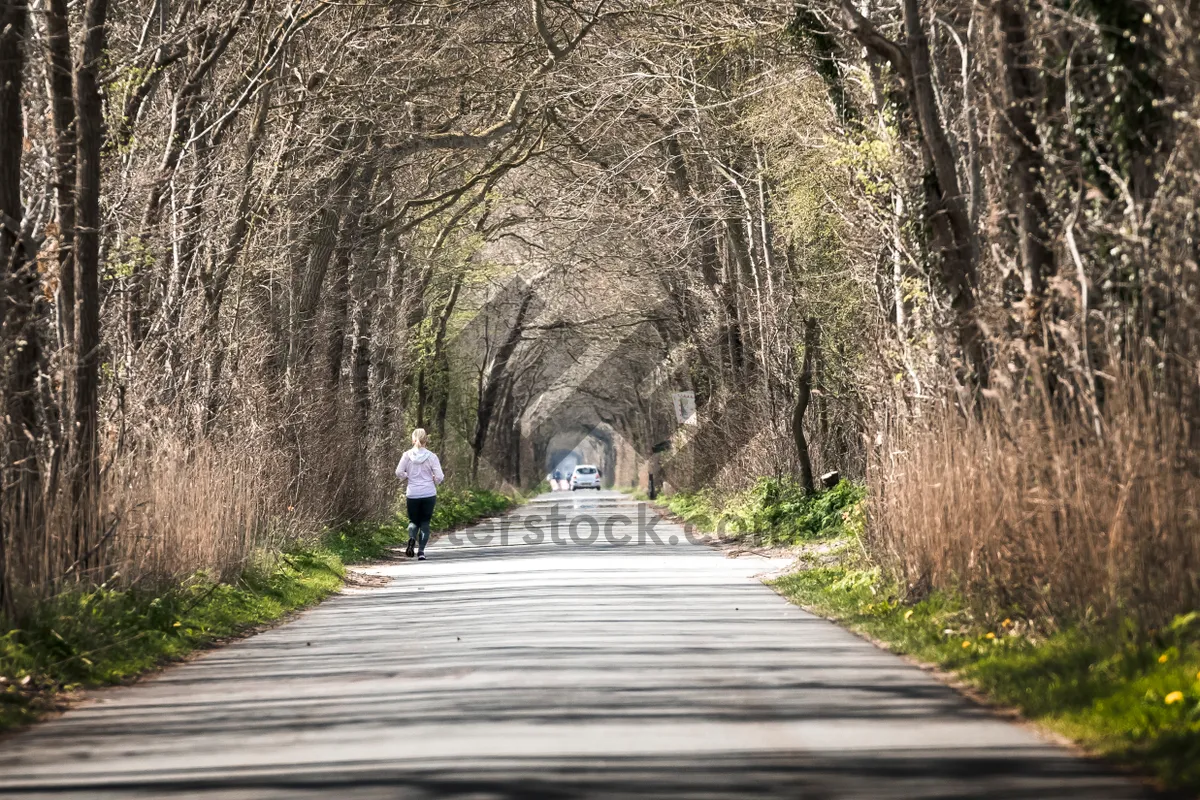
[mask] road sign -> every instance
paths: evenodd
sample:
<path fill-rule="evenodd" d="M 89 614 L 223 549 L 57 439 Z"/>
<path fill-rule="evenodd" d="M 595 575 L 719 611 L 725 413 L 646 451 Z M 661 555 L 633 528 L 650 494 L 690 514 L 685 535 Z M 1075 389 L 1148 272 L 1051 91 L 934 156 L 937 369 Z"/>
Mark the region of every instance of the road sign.
<path fill-rule="evenodd" d="M 680 424 L 697 425 L 695 394 L 691 391 L 673 393 L 673 399 L 674 407 L 677 419 Z"/>

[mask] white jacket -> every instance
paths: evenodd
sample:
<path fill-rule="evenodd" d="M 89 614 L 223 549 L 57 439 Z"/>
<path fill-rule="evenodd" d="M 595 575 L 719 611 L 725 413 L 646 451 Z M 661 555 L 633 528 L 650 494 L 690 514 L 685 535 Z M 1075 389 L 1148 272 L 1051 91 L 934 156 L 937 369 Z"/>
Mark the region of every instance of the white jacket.
<path fill-rule="evenodd" d="M 395 471 L 397 478 L 407 481 L 406 497 L 411 498 L 423 498 L 437 496 L 436 486 L 444 480 L 444 474 L 437 455 L 425 448 L 415 447 L 404 453 Z"/>

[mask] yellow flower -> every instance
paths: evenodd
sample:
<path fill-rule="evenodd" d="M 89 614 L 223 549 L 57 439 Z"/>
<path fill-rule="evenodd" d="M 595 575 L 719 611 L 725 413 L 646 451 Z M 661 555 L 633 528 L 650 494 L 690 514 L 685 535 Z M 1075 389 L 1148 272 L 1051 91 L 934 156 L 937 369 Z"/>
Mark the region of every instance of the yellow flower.
<path fill-rule="evenodd" d="M 1010 627 L 1012 624 L 1012 620 L 1008 618 L 1007 618 L 1001 623 L 1002 627 Z"/>
<path fill-rule="evenodd" d="M 966 649 L 970 647 L 972 643 L 969 641 L 965 640 L 962 642 L 962 646 L 965 650 Z"/>
<path fill-rule="evenodd" d="M 910 609 L 905 613 L 904 618 L 906 621 L 910 619 L 913 615 L 915 611 Z"/>
<path fill-rule="evenodd" d="M 1164 701 L 1167 705 L 1170 705 L 1184 700 L 1184 694 L 1180 691 L 1173 691 L 1165 696 Z"/>
<path fill-rule="evenodd" d="M 1158 657 L 1158 663 L 1163 664 L 1168 662 L 1169 658 L 1167 653 L 1164 653 Z"/>
<path fill-rule="evenodd" d="M 996 637 L 994 632 L 989 632 L 986 634 L 986 638 L 990 640 L 994 640 Z"/>

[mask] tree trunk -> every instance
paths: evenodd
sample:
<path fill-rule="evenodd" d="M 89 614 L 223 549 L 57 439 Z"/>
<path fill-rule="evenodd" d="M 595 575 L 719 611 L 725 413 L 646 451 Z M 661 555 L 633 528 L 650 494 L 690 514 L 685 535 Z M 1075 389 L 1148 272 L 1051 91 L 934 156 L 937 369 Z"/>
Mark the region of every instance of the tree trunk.
<path fill-rule="evenodd" d="M 59 323 L 60 348 L 68 352 L 73 347 L 75 334 L 75 282 L 73 248 L 75 230 L 76 130 L 68 4 L 65 0 L 47 0 L 46 12 L 47 44 L 47 72 L 55 138 L 54 161 L 59 244 L 57 256 L 59 271 L 59 281 L 56 304 Z"/>
<path fill-rule="evenodd" d="M 749 381 L 755 358 L 746 356 L 745 347 L 755 348 L 754 326 L 749 324 L 750 312 L 739 299 L 738 287 L 755 285 L 757 281 L 750 242 L 747 235 L 749 223 L 748 218 L 733 216 L 725 220 L 726 238 L 730 260 L 728 281 L 726 287 L 732 312 L 735 316 L 738 335 L 737 348 L 732 351 L 738 360 L 733 364 L 735 380 Z"/>
<path fill-rule="evenodd" d="M 21 194 L 21 161 L 24 138 L 22 94 L 29 20 L 26 0 L 1 0 L 0 5 L 0 216 L 0 279 L 4 284 L 0 293 L 0 348 L 4 419 L 0 477 L 0 614 L 8 618 L 12 609 L 12 587 L 8 561 L 9 547 L 16 532 L 31 530 L 39 492 L 38 463 L 31 439 L 34 432 L 36 408 L 34 404 L 38 345 L 32 315 L 37 272 L 30 267 L 31 256 L 23 236 L 24 211 Z"/>
<path fill-rule="evenodd" d="M 372 310 L 376 302 L 375 294 L 378 282 L 376 267 L 372 263 L 365 266 L 368 273 L 363 279 L 356 296 L 352 324 L 351 369 L 350 375 L 351 385 L 351 396 L 357 417 L 360 430 L 366 435 L 370 408 L 370 387 L 369 383 L 371 367 L 373 318 Z"/>
<path fill-rule="evenodd" d="M 964 381 L 977 388 L 986 388 L 990 382 L 986 339 L 977 317 L 976 244 L 966 199 L 963 195 L 953 148 L 943 122 L 939 116 L 933 83 L 930 50 L 924 29 L 919 0 L 902 0 L 906 44 L 902 47 L 884 37 L 850 0 L 842 0 L 842 7 L 850 32 L 871 52 L 889 61 L 903 80 L 918 127 L 917 135 L 924 168 L 925 222 L 929 226 L 938 269 L 949 295 L 954 315 L 954 328 L 967 372 Z"/>
<path fill-rule="evenodd" d="M 814 364 L 819 341 L 819 330 L 816 318 L 808 318 L 805 323 L 805 334 L 804 338 L 805 350 L 802 369 L 799 377 L 795 402 L 792 418 L 792 432 L 799 464 L 801 485 L 807 494 L 815 493 L 815 486 L 808 444 L 803 429 L 804 417 L 810 402 L 812 391 Z"/>
<path fill-rule="evenodd" d="M 339 236 L 339 231 L 351 181 L 357 168 L 353 163 L 346 163 L 335 178 L 330 200 L 318 210 L 313 232 L 302 252 L 295 254 L 296 273 L 293 277 L 293 312 L 289 324 L 289 339 L 288 368 L 291 373 L 307 364 L 312 353 L 315 338 L 311 333 L 326 276 Z"/>
<path fill-rule="evenodd" d="M 435 371 L 435 379 L 438 389 L 438 398 L 435 415 L 435 429 L 438 442 L 445 442 L 445 428 L 450 392 L 450 373 L 448 361 L 445 351 L 445 338 L 449 320 L 456 305 L 463 281 L 463 276 L 461 272 L 456 278 L 446 305 L 443 311 L 435 337 L 433 367 Z"/>
<path fill-rule="evenodd" d="M 433 345 L 427 367 L 422 367 L 418 379 L 418 395 L 417 412 L 418 426 L 425 427 L 425 412 L 431 390 L 441 397 L 448 390 L 443 381 L 446 372 L 443 368 L 444 350 L 444 343 L 449 321 L 455 307 L 462 286 L 463 276 L 461 272 L 455 278 L 445 304 L 440 312 L 436 326 Z M 438 402 L 439 415 L 441 406 Z"/>
<path fill-rule="evenodd" d="M 161 219 L 164 200 L 190 142 L 195 115 L 202 106 L 202 89 L 205 79 L 216 66 L 233 38 L 254 8 L 255 0 L 243 0 L 243 5 L 218 36 L 205 29 L 196 30 L 187 50 L 193 56 L 187 74 L 173 101 L 170 115 L 171 127 L 157 174 L 150 186 L 140 228 L 143 239 L 149 243 Z M 131 347 L 137 348 L 146 334 L 144 308 L 149 290 L 153 288 L 147 285 L 147 275 L 141 270 L 136 270 L 127 281 L 127 329 Z"/>
<path fill-rule="evenodd" d="M 84 16 L 84 38 L 75 81 L 75 104 L 77 115 L 77 154 L 75 263 L 76 271 L 76 357 L 74 424 L 75 428 L 73 496 L 78 525 L 74 551 L 81 570 L 91 565 L 85 562 L 90 552 L 92 533 L 97 521 L 100 483 L 98 426 L 99 422 L 100 307 L 99 286 L 101 151 L 104 138 L 102 101 L 99 75 L 105 48 L 107 0 L 87 0 Z"/>
<path fill-rule="evenodd" d="M 266 127 L 274 83 L 268 82 L 261 91 L 246 147 L 242 170 L 242 188 L 232 226 L 219 256 L 214 256 L 209 269 L 200 271 L 205 301 L 205 312 L 197 337 L 201 350 L 207 353 L 205 369 L 206 376 L 201 428 L 204 433 L 209 433 L 215 421 L 219 404 L 217 389 L 224 366 L 226 348 L 217 332 L 225 292 L 232 272 L 240 257 L 250 230 L 253 177 Z"/>
<path fill-rule="evenodd" d="M 326 385 L 332 394 L 336 393 L 340 383 L 349 315 L 349 286 L 352 256 L 352 249 L 347 246 L 340 247 L 334 261 L 334 273 L 329 295 L 331 306 L 326 352 Z"/>
<path fill-rule="evenodd" d="M 962 192 L 955 155 L 943 121 L 939 116 L 932 78 L 931 56 L 918 0 L 903 0 L 904 21 L 907 43 L 906 49 L 911 65 L 910 93 L 918 122 L 927 166 L 925 185 L 927 206 L 926 217 L 935 234 L 940 272 L 949 292 L 964 361 L 969 371 L 968 382 L 979 388 L 986 388 L 989 380 L 985 337 L 977 319 L 976 296 L 977 279 L 975 238 L 970 222 L 966 198 Z"/>
<path fill-rule="evenodd" d="M 318 210 L 312 234 L 303 240 L 303 252 L 297 255 L 297 262 L 292 287 L 293 299 L 291 316 L 289 320 L 288 372 L 292 373 L 306 364 L 313 347 L 312 327 L 325 278 L 336 244 L 340 219 L 339 210 L 324 206 Z"/>
<path fill-rule="evenodd" d="M 354 253 L 361 246 L 360 237 L 363 214 L 375 187 L 376 167 L 366 166 L 357 180 L 358 189 L 348 204 L 335 259 L 330 298 L 332 304 L 329 335 L 327 349 L 327 383 L 330 388 L 336 390 L 340 383 L 349 314 L 351 272 L 354 264 Z"/>
<path fill-rule="evenodd" d="M 439 367 L 438 377 L 440 388 L 435 414 L 434 428 L 438 442 L 445 442 L 445 432 L 450 394 L 450 375 L 448 366 L 443 362 Z"/>
<path fill-rule="evenodd" d="M 404 303 L 405 287 L 408 282 L 408 264 L 405 255 L 397 250 L 389 254 L 389 264 L 386 282 L 387 302 L 383 304 L 374 315 L 373 332 L 374 352 L 373 376 L 375 400 L 378 411 L 379 430 L 385 434 L 391 430 L 397 379 L 396 361 L 397 318 L 402 318 L 405 312 Z"/>
<path fill-rule="evenodd" d="M 1041 93 L 1037 75 L 1030 63 L 1033 53 L 1029 42 L 1024 11 L 1014 0 L 999 0 L 992 7 L 996 16 L 998 47 L 1003 68 L 1003 90 L 1009 143 L 1015 154 L 1012 165 L 1017 190 L 1019 243 L 1024 275 L 1026 312 L 1024 335 L 1030 342 L 1042 340 L 1042 314 L 1047 279 L 1055 270 L 1054 254 L 1049 245 L 1046 227 L 1049 211 L 1043 188 L 1044 160 L 1037 146 L 1040 140 L 1032 115 Z"/>
<path fill-rule="evenodd" d="M 524 289 L 512 326 L 484 372 L 480 390 L 476 424 L 472 440 L 472 455 L 471 478 L 473 484 L 477 480 L 479 463 L 486 444 L 490 426 L 497 407 L 509 363 L 521 339 L 526 321 L 536 293 L 532 285 L 528 285 Z"/>

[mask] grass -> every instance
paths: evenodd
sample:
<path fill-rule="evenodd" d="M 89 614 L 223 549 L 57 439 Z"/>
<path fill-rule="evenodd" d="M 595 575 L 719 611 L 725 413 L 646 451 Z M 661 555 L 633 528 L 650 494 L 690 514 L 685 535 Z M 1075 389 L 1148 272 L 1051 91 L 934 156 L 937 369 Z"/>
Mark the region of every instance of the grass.
<path fill-rule="evenodd" d="M 408 520 L 401 500 L 398 513 L 394 520 L 382 524 L 360 523 L 345 525 L 327 533 L 324 539 L 325 546 L 333 550 L 344 563 L 365 562 L 381 558 L 394 547 L 406 543 Z M 520 502 L 519 497 L 489 490 L 473 489 L 448 489 L 439 494 L 431 524 L 431 531 L 444 531 L 509 510 Z"/>
<path fill-rule="evenodd" d="M 520 502 L 519 498 L 495 491 L 474 489 L 444 491 L 439 494 L 431 524 L 432 531 L 443 531 L 509 510 Z M 407 525 L 407 519 L 401 514 L 402 525 Z"/>
<path fill-rule="evenodd" d="M 954 597 L 937 592 L 912 606 L 900 603 L 876 570 L 837 566 L 803 570 L 773 581 L 774 588 L 789 599 L 885 644 L 888 648 L 948 670 L 998 704 L 1019 709 L 1023 715 L 1109 759 L 1155 777 L 1168 787 L 1200 790 L 1200 613 L 1180 616 L 1160 630 L 1141 632 L 1133 628 L 1077 627 L 1040 635 L 1027 621 L 1007 619 L 978 620 Z"/>
<path fill-rule="evenodd" d="M 785 545 L 838 538 L 862 523 L 861 503 L 866 490 L 859 484 L 844 480 L 832 489 L 808 496 L 793 479 L 760 478 L 750 489 L 720 501 L 708 491 L 674 493 L 659 500 L 678 517 L 702 530 L 719 532 L 739 538 L 746 537 L 766 545 Z"/>
<path fill-rule="evenodd" d="M 162 591 L 102 587 L 70 591 L 40 605 L 18 627 L 0 635 L 0 729 L 28 722 L 55 706 L 58 694 L 78 687 L 120 683 L 213 642 L 276 619 L 293 610 L 315 604 L 340 588 L 344 572 L 342 561 L 328 548 L 314 547 L 279 555 L 276 559 L 246 568 L 235 582 L 216 582 L 199 573 L 182 585 Z"/>
<path fill-rule="evenodd" d="M 355 524 L 327 531 L 318 540 L 275 555 L 263 555 L 231 582 L 221 582 L 199 573 L 181 584 L 158 591 L 112 586 L 67 591 L 35 608 L 17 628 L 0 628 L 0 730 L 25 723 L 56 707 L 62 694 L 77 688 L 124 682 L 200 648 L 312 605 L 340 589 L 347 564 L 377 559 L 407 539 L 407 520 L 401 517 L 384 524 Z M 518 500 L 510 496 L 483 490 L 451 490 L 441 494 L 431 527 L 444 530 L 514 507 Z"/>

